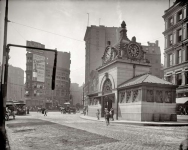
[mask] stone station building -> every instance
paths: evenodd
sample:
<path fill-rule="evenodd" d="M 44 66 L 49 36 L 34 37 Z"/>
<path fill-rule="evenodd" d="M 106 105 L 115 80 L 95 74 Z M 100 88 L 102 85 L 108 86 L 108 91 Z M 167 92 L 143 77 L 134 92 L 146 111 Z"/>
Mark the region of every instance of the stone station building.
<path fill-rule="evenodd" d="M 113 107 L 115 111 L 115 115 L 116 119 L 120 118 L 121 119 L 136 121 L 176 121 L 177 119 L 175 108 L 176 108 L 175 95 L 176 86 L 169 82 L 161 79 L 155 76 L 149 74 L 150 66 L 148 62 L 145 57 L 145 52 L 142 47 L 141 44 L 136 42 L 136 38 L 134 37 L 130 41 L 127 36 L 127 31 L 125 22 L 123 21 L 121 25 L 120 38 L 117 44 L 113 45 L 108 40 L 108 45 L 105 50 L 102 59 L 103 64 L 97 70 L 97 74 L 95 77 L 97 81 L 93 88 L 97 89 L 96 92 L 88 95 L 88 115 L 95 117 L 96 115 L 97 109 L 99 109 L 101 113 L 101 117 L 104 117 L 104 108 L 108 108 L 108 110 Z"/>

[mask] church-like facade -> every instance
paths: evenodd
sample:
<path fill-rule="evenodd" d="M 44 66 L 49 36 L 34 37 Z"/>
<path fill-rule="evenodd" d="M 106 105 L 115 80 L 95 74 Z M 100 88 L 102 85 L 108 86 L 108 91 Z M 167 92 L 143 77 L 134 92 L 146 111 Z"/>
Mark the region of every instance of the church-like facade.
<path fill-rule="evenodd" d="M 105 108 L 109 109 L 113 107 L 115 111 L 115 115 L 116 119 L 120 119 L 136 121 L 177 121 L 176 110 L 175 112 L 176 106 L 175 100 L 176 92 L 176 86 L 171 83 L 149 74 L 150 66 L 149 62 L 145 58 L 145 52 L 142 47 L 141 44 L 136 41 L 136 37 L 133 37 L 130 41 L 127 36 L 127 31 L 125 22 L 123 21 L 121 25 L 120 38 L 118 42 L 112 46 L 109 40 L 106 48 L 102 57 L 102 65 L 92 74 L 94 79 L 93 88 L 95 92 L 87 96 L 88 106 L 88 115 L 95 117 L 96 115 L 97 109 L 99 109 L 101 113 L 101 117 L 104 117 L 104 110 Z"/>

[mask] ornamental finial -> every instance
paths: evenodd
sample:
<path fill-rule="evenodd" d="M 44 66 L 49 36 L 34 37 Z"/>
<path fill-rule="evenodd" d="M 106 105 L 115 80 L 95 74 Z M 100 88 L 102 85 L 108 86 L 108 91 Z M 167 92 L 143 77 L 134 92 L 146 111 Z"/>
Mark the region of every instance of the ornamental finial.
<path fill-rule="evenodd" d="M 124 20 L 121 25 L 122 28 L 125 28 L 126 24 Z"/>

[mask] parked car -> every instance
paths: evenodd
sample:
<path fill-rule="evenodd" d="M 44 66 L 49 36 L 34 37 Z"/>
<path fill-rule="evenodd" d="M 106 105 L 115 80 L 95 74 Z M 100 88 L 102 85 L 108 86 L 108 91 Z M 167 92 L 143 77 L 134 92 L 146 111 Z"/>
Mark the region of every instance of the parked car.
<path fill-rule="evenodd" d="M 15 114 L 17 113 L 15 104 L 11 103 L 6 103 L 6 108 L 5 119 L 7 122 L 10 118 L 10 116 L 12 116 L 14 120 L 15 118 Z"/>
<path fill-rule="evenodd" d="M 63 112 L 63 114 L 70 113 L 68 114 L 73 113 L 75 114 L 76 112 L 76 107 L 70 106 L 72 107 L 68 106 L 62 110 Z"/>
<path fill-rule="evenodd" d="M 25 105 L 27 105 L 25 103 L 15 102 L 14 104 L 16 105 L 16 109 L 17 111 L 16 115 L 26 115 L 26 109 Z"/>

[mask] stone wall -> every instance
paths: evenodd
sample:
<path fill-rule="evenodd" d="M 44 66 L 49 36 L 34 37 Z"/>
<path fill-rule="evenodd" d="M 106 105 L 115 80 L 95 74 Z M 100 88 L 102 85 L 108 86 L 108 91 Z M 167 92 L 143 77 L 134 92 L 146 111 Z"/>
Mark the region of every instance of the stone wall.
<path fill-rule="evenodd" d="M 175 88 L 166 88 L 161 86 L 157 87 L 151 86 L 147 86 L 142 87 L 139 87 L 129 88 L 125 90 L 120 91 L 119 94 L 119 107 L 118 114 L 120 118 L 120 119 L 136 121 L 176 121 L 177 119 L 176 111 L 175 94 Z"/>

